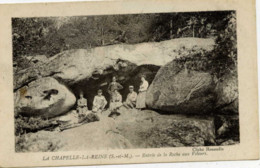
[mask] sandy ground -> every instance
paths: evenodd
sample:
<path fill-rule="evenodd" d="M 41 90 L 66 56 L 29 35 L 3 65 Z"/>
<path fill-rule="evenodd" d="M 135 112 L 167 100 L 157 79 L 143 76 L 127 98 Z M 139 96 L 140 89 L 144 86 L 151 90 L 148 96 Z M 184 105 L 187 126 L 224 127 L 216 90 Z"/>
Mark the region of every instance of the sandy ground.
<path fill-rule="evenodd" d="M 154 134 L 153 129 L 158 129 L 162 131 L 166 130 L 170 127 L 172 123 L 180 123 L 182 126 L 182 123 L 188 123 L 193 122 L 189 125 L 196 127 L 202 127 L 203 131 L 208 135 L 211 136 L 210 134 L 214 128 L 212 128 L 213 121 L 208 118 L 202 119 L 192 117 L 192 118 L 182 115 L 161 115 L 153 111 L 149 110 L 140 111 L 135 109 L 127 109 L 123 107 L 119 109 L 120 115 L 115 117 L 107 117 L 111 113 L 108 111 L 106 111 L 101 114 L 98 114 L 100 121 L 89 123 L 57 133 L 57 137 L 61 138 L 62 141 L 66 143 L 59 151 L 69 151 L 92 150 L 96 150 L 100 149 L 104 150 L 111 149 L 142 148 L 145 148 L 153 146 L 154 141 L 160 145 L 166 145 L 164 144 L 160 144 L 161 138 L 160 133 L 150 137 L 150 134 Z M 183 141 L 179 139 L 176 140 L 172 139 L 168 141 L 174 141 L 172 145 L 177 145 L 184 146 L 178 141 Z M 189 135 L 184 136 L 184 141 L 188 141 Z M 198 134 L 192 133 L 192 137 Z"/>
<path fill-rule="evenodd" d="M 132 146 L 130 142 L 119 133 L 115 119 L 107 116 L 111 112 L 107 111 L 102 114 L 98 114 L 100 121 L 90 123 L 82 125 L 78 127 L 66 130 L 59 133 L 58 132 L 58 136 L 62 137 L 62 139 L 66 141 L 66 145 L 60 150 L 74 150 L 76 151 L 81 150 L 91 150 L 104 149 L 102 150 L 109 149 L 115 149 L 132 148 Z"/>

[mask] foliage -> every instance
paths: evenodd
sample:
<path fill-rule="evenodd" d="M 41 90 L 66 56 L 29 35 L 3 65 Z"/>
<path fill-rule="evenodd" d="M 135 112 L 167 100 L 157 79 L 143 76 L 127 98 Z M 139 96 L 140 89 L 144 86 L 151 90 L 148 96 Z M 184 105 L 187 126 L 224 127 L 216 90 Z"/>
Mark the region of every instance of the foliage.
<path fill-rule="evenodd" d="M 227 24 L 225 17 L 231 13 L 230 11 L 222 11 L 220 12 L 202 12 L 180 13 L 141 14 L 125 15 L 84 16 L 66 17 L 31 18 L 15 18 L 12 20 L 13 34 L 13 54 L 15 58 L 25 55 L 37 55 L 41 54 L 51 56 L 68 49 L 89 48 L 105 45 L 109 45 L 119 43 L 125 43 L 132 44 L 144 42 L 168 40 L 168 39 L 182 37 L 202 37 L 202 38 L 214 36 L 223 30 L 224 25 Z"/>
<path fill-rule="evenodd" d="M 227 70 L 231 72 L 235 71 L 236 72 L 237 60 L 237 46 L 236 27 L 236 16 L 234 12 L 227 16 L 224 20 L 226 24 L 225 28 L 219 34 L 216 40 L 217 45 L 216 46 L 214 51 L 213 60 L 214 61 L 216 65 L 214 67 L 216 72 L 219 72 L 218 76 L 222 76 L 225 72 Z M 237 73 L 235 73 L 233 74 L 237 74 Z"/>
<path fill-rule="evenodd" d="M 148 29 L 150 28 L 153 20 L 154 15 L 143 14 L 145 15 L 116 15 L 104 16 L 72 17 L 50 18 L 15 18 L 12 20 L 13 32 L 13 54 L 15 58 L 25 55 L 31 55 L 44 54 L 48 56 L 52 56 L 64 50 L 83 48 L 87 49 L 93 47 L 114 44 L 116 40 L 119 43 L 138 43 L 150 40 L 150 35 Z"/>
<path fill-rule="evenodd" d="M 14 57 L 19 56 L 35 53 L 40 54 L 44 54 L 44 52 L 40 49 L 43 45 L 48 42 L 45 39 L 51 29 L 52 29 L 53 21 L 47 18 L 25 18 L 27 19 L 21 18 L 13 18 L 12 21 L 12 29 L 13 49 L 13 53 Z"/>
<path fill-rule="evenodd" d="M 15 148 L 16 152 L 36 152 L 40 151 L 44 152 L 51 151 L 55 151 L 61 147 L 62 145 L 59 141 L 48 136 L 44 136 L 38 137 L 37 134 L 32 134 L 32 132 L 36 132 L 43 129 L 47 129 L 53 128 L 57 126 L 57 124 L 54 124 L 52 121 L 40 118 L 41 117 L 25 117 L 15 113 L 15 139 L 16 143 Z"/>
<path fill-rule="evenodd" d="M 219 30 L 219 33 L 216 38 L 216 44 L 213 51 L 207 52 L 204 50 L 196 50 L 196 46 L 190 51 L 184 48 L 179 52 L 184 53 L 190 53 L 180 58 L 176 59 L 177 64 L 175 64 L 181 68 L 185 67 L 190 70 L 205 71 L 209 72 L 213 75 L 219 79 L 226 73 L 230 73 L 237 76 L 237 68 L 236 70 L 237 62 L 237 55 L 236 32 L 236 16 L 234 12 L 232 12 L 223 19 L 223 23 L 222 30 Z M 194 49 L 197 53 L 191 53 Z"/>
<path fill-rule="evenodd" d="M 36 132 L 36 131 L 48 128 L 54 127 L 57 125 L 50 120 L 44 119 L 43 119 L 39 117 L 26 117 L 19 115 L 15 117 L 15 134 L 16 136 L 27 133 L 32 132 Z"/>

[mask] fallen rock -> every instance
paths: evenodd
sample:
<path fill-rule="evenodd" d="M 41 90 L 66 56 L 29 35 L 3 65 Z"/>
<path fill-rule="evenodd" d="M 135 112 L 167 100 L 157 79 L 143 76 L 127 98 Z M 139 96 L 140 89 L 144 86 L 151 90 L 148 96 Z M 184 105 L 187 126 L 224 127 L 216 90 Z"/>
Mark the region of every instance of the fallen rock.
<path fill-rule="evenodd" d="M 146 94 L 146 103 L 149 108 L 163 111 L 167 111 L 169 113 L 175 113 L 188 114 L 186 113 L 202 114 L 210 112 L 213 108 L 214 102 L 214 97 L 213 92 L 214 86 L 212 78 L 210 74 L 206 72 L 192 71 L 194 70 L 187 71 L 184 67 L 183 69 L 177 66 L 175 60 L 166 65 L 161 68 L 156 75 Z"/>
<path fill-rule="evenodd" d="M 40 116 L 45 118 L 49 118 L 66 113 L 75 103 L 76 99 L 73 93 L 72 93 L 63 85 L 53 78 L 49 77 L 45 77 L 47 78 L 42 78 L 34 81 L 23 87 L 19 89 L 14 93 L 15 101 L 15 111 L 19 114 L 25 115 L 30 117 L 33 116 Z"/>
<path fill-rule="evenodd" d="M 229 74 L 225 74 L 219 82 L 218 82 L 216 87 L 215 90 L 217 96 L 216 107 L 219 113 L 226 114 L 237 114 L 238 112 L 238 84 L 237 75 L 236 75 L 233 73 L 227 73 Z"/>

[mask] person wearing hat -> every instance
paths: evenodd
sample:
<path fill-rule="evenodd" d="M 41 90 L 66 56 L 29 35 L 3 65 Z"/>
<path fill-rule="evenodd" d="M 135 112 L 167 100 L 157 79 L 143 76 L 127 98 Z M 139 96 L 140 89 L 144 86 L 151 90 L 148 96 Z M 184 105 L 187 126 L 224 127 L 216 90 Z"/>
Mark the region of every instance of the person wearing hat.
<path fill-rule="evenodd" d="M 140 86 L 139 91 L 137 98 L 136 107 L 138 109 L 142 109 L 146 108 L 145 100 L 146 98 L 146 92 L 149 86 L 149 84 L 146 80 L 144 75 L 141 76 L 141 81 L 142 81 Z"/>
<path fill-rule="evenodd" d="M 127 108 L 135 108 L 136 104 L 137 94 L 134 90 L 134 86 L 130 85 L 132 86 L 129 86 L 129 94 L 127 96 L 126 101 L 122 104 Z"/>
<path fill-rule="evenodd" d="M 115 90 L 119 90 L 123 89 L 123 86 L 116 81 L 116 77 L 114 76 L 113 75 L 112 82 L 109 84 L 108 89 L 108 93 L 110 94 L 114 92 Z"/>
<path fill-rule="evenodd" d="M 77 112 L 80 114 L 82 114 L 88 111 L 87 103 L 87 99 L 83 97 L 85 96 L 82 94 L 84 93 L 80 92 L 80 97 L 77 101 Z"/>
<path fill-rule="evenodd" d="M 115 102 L 115 100 L 112 100 L 118 96 L 114 94 L 116 94 L 115 90 L 118 90 L 116 91 L 123 89 L 123 86 L 116 81 L 116 77 L 114 76 L 113 75 L 112 82 L 109 84 L 108 89 L 109 90 L 107 90 L 110 95 L 110 105 L 111 103 L 111 102 Z"/>
<path fill-rule="evenodd" d="M 107 101 L 103 95 L 102 96 L 102 91 L 100 88 L 98 91 L 98 96 L 97 94 L 94 98 L 92 110 L 93 112 L 98 113 L 104 111 L 105 106 L 107 105 Z"/>

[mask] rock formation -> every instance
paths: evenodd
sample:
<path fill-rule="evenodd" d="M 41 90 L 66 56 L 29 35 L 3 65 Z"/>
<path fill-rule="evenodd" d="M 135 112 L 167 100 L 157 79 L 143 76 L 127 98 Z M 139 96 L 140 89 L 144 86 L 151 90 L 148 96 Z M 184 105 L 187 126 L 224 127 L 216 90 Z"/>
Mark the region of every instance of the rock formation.
<path fill-rule="evenodd" d="M 167 111 L 168 113 L 195 114 L 204 114 L 209 112 L 212 110 L 214 101 L 214 96 L 212 92 L 214 86 L 212 78 L 210 74 L 205 72 L 192 71 L 186 71 L 184 68 L 182 69 L 177 66 L 175 60 L 166 65 L 161 68 L 156 75 L 154 79 L 147 92 L 146 99 L 146 103 L 149 108 L 163 111 Z"/>
<path fill-rule="evenodd" d="M 200 146 L 222 144 L 233 144 L 239 142 L 238 108 L 238 90 L 236 76 L 228 74 L 216 84 L 211 74 L 206 72 L 191 70 L 178 66 L 174 59 L 203 50 L 209 51 L 213 49 L 214 43 L 213 39 L 181 38 L 157 43 L 145 43 L 133 45 L 123 44 L 99 47 L 88 50 L 83 49 L 69 50 L 38 62 L 22 70 L 17 69 L 14 75 L 14 82 L 15 112 L 30 117 L 39 116 L 70 124 L 79 123 L 75 110 L 76 97 L 82 92 L 87 100 L 90 109 L 94 97 L 98 89 L 102 89 L 105 97 L 109 101 L 109 96 L 106 90 L 113 76 L 117 77 L 118 82 L 123 85 L 124 89 L 120 90 L 124 100 L 128 92 L 128 85 L 134 85 L 136 92 L 139 88 L 141 75 L 145 74 L 150 85 L 146 97 L 146 104 L 150 110 L 139 111 L 135 109 L 127 110 L 123 107 L 119 110 L 120 115 L 109 119 L 109 110 L 98 116 L 90 113 L 86 117 L 86 124 L 59 132 L 41 131 L 24 135 L 19 140 L 17 136 L 16 150 L 21 152 L 54 151 L 66 151 L 108 149 L 147 148 L 189 146 Z M 234 117 L 220 116 L 221 113 L 228 114 L 235 113 Z M 235 131 L 234 139 L 228 139 L 228 135 Z M 169 114 L 164 115 L 159 113 Z"/>
<path fill-rule="evenodd" d="M 76 100 L 74 94 L 70 91 L 65 86 L 61 84 L 55 79 L 50 77 L 45 77 L 47 78 L 42 78 L 38 79 L 19 89 L 14 93 L 15 103 L 15 109 L 18 114 L 22 114 L 28 116 L 39 116 L 47 118 L 50 118 L 55 116 L 60 115 L 66 112 L 75 104 Z"/>
<path fill-rule="evenodd" d="M 183 53 L 177 52 L 183 48 L 191 52 L 195 52 L 201 49 L 209 51 L 213 49 L 214 43 L 214 39 L 185 38 L 182 39 L 176 39 L 160 42 L 158 43 L 154 42 L 131 45 L 120 44 L 116 45 L 97 47 L 89 50 L 83 49 L 71 50 L 65 51 L 50 58 L 43 63 L 19 71 L 15 73 L 14 82 L 14 89 L 19 88 L 28 83 L 34 80 L 42 77 L 51 76 L 57 79 L 61 80 L 67 84 L 74 84 L 84 79 L 95 78 L 99 75 L 105 75 L 111 73 L 111 71 L 118 71 L 122 69 L 133 69 L 137 66 L 151 64 L 151 65 L 162 66 L 174 59 L 183 55 Z M 191 50 L 196 47 L 196 51 Z"/>
<path fill-rule="evenodd" d="M 219 111 L 220 112 L 226 114 L 237 114 L 238 112 L 238 82 L 237 75 L 234 73 L 230 73 L 224 75 L 222 80 L 218 82 L 217 87 L 216 85 L 215 91 L 217 95 L 217 98 L 216 107 Z"/>
<path fill-rule="evenodd" d="M 135 86 L 135 90 L 138 90 L 140 83 L 140 77 L 143 73 L 146 75 L 149 83 L 152 83 L 154 77 L 160 67 L 175 58 L 180 57 L 184 54 L 178 51 L 184 48 L 188 51 L 193 52 L 197 52 L 197 50 L 191 50 L 195 47 L 196 49 L 211 50 L 214 44 L 214 40 L 210 39 L 185 38 L 181 39 L 175 39 L 161 42 L 145 43 L 130 45 L 121 44 L 117 45 L 105 46 L 94 48 L 90 50 L 81 49 L 65 51 L 27 68 L 15 72 L 14 77 L 14 90 L 17 91 L 35 81 L 42 78 L 50 77 L 57 80 L 71 90 L 77 98 L 81 91 L 87 99 L 91 110 L 91 105 L 94 97 L 98 89 L 103 89 L 105 97 L 109 100 L 109 96 L 106 91 L 107 87 L 113 76 L 117 76 L 118 80 L 124 87 L 124 89 L 120 91 L 123 96 L 123 100 L 126 96 L 128 91 L 128 87 L 130 84 Z"/>

